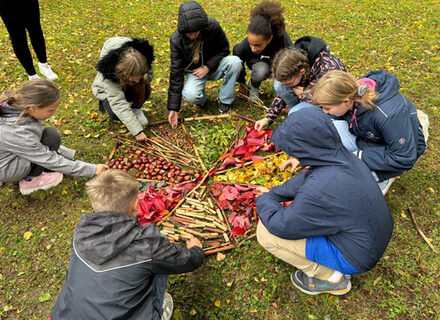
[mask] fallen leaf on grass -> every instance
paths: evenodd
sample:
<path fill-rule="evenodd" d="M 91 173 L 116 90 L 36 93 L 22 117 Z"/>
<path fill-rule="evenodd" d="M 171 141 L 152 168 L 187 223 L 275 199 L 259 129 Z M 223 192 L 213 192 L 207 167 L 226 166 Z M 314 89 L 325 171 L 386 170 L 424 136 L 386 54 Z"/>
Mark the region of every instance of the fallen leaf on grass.
<path fill-rule="evenodd" d="M 63 133 L 65 135 L 71 135 L 72 133 L 72 131 L 70 130 L 64 130 Z"/>
<path fill-rule="evenodd" d="M 193 308 L 190 312 L 191 317 L 192 316 L 195 316 L 197 313 L 198 312 L 194 309 Z"/>
<path fill-rule="evenodd" d="M 220 307 L 221 303 L 220 300 L 216 300 L 214 304 L 216 307 Z"/>
<path fill-rule="evenodd" d="M 46 293 L 44 294 L 39 297 L 39 301 L 41 302 L 45 302 L 50 300 L 51 298 L 51 297 L 50 293 Z"/>
<path fill-rule="evenodd" d="M 219 253 L 218 251 L 217 256 L 216 258 L 218 262 L 223 261 L 226 257 L 226 255 L 220 252 Z"/>
<path fill-rule="evenodd" d="M 234 280 L 233 280 L 227 283 L 228 288 L 229 286 L 230 288 L 233 284 Z"/>
<path fill-rule="evenodd" d="M 33 235 L 33 233 L 29 231 L 28 231 L 24 233 L 23 237 L 25 240 L 29 240 Z"/>

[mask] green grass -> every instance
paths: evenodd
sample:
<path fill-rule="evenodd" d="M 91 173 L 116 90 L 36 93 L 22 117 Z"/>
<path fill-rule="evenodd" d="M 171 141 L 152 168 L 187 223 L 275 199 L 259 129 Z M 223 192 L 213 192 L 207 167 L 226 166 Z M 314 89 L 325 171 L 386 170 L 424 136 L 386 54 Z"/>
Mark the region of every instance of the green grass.
<path fill-rule="evenodd" d="M 171 276 L 168 287 L 175 300 L 175 319 L 440 319 L 440 259 L 437 253 L 433 253 L 417 232 L 406 209 L 410 208 L 417 218 L 419 226 L 432 241 L 433 245 L 440 250 L 440 162 L 438 158 L 440 113 L 440 72 L 439 19 L 440 5 L 438 1 L 334 1 L 296 0 L 283 2 L 288 31 L 292 39 L 307 35 L 322 37 L 330 44 L 333 53 L 342 59 L 354 75 L 359 76 L 373 69 L 383 68 L 395 74 L 400 80 L 402 92 L 431 117 L 430 138 L 427 152 L 413 169 L 396 180 L 386 197 L 395 221 L 395 230 L 389 246 L 383 257 L 372 271 L 353 277 L 353 290 L 346 296 L 337 298 L 327 295 L 309 297 L 294 289 L 289 278 L 292 267 L 265 252 L 254 239 L 229 253 L 224 261 L 218 262 L 211 256 L 199 270 L 190 274 Z M 95 75 L 94 67 L 104 40 L 115 35 L 146 37 L 154 44 L 156 56 L 152 99 L 147 115 L 150 121 L 165 119 L 169 65 L 169 37 L 176 27 L 179 1 L 137 1 L 81 0 L 65 1 L 41 0 L 40 5 L 49 61 L 60 77 L 57 82 L 61 88 L 62 100 L 56 119 L 63 117 L 55 126 L 63 135 L 64 145 L 79 150 L 79 159 L 91 162 L 102 162 L 111 149 L 120 125 L 101 115 L 95 117 L 91 114 L 98 111 L 90 89 Z M 63 282 L 69 259 L 72 233 L 82 211 L 91 211 L 84 187 L 86 179 L 66 177 L 60 185 L 47 192 L 40 192 L 24 197 L 19 194 L 17 186 L 10 184 L 0 189 L 0 319 L 44 319 L 49 315 Z M 250 9 L 258 1 L 219 0 L 202 1 L 207 13 L 221 23 L 232 45 L 238 43 L 245 34 Z M 15 87 L 27 79 L 12 50 L 6 30 L 0 27 L 0 91 Z M 262 110 L 241 101 L 236 104 L 238 113 L 255 118 L 264 115 Z M 213 102 L 205 113 L 184 104 L 182 115 L 189 116 L 216 113 Z M 265 102 L 270 103 L 273 93 L 271 80 L 263 84 Z M 229 120 L 214 123 L 222 127 L 235 139 L 234 130 Z M 193 123 L 193 127 L 200 132 L 209 132 L 210 125 Z M 208 89 L 209 98 L 214 101 L 217 87 Z M 34 235 L 27 241 L 23 236 L 28 230 Z M 205 141 L 215 141 L 215 137 L 206 137 Z M 70 135 L 63 134 L 67 130 L 73 131 Z"/>

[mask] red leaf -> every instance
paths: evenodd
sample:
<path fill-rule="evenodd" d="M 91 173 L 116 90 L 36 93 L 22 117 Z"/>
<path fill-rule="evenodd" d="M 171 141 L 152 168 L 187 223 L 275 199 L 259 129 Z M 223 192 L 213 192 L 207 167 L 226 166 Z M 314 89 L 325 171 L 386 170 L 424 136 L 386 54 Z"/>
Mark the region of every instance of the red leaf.
<path fill-rule="evenodd" d="M 246 230 L 240 227 L 236 227 L 231 230 L 231 234 L 235 236 L 241 236 L 245 234 Z"/>

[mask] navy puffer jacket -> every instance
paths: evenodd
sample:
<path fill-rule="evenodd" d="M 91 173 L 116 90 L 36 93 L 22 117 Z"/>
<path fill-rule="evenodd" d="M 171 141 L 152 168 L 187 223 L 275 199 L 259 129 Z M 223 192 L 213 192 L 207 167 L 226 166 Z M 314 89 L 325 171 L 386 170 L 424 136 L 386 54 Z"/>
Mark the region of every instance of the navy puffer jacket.
<path fill-rule="evenodd" d="M 386 202 L 368 167 L 347 150 L 343 146 L 335 127 L 327 115 L 318 108 L 306 108 L 293 113 L 275 129 L 271 139 L 274 144 L 289 155 L 297 157 L 305 169 L 297 175 L 280 186 L 274 187 L 267 193 L 262 194 L 256 201 L 257 211 L 262 222 L 269 232 L 281 238 L 294 240 L 318 236 L 326 236 L 340 251 L 345 260 L 361 273 L 373 268 L 386 249 L 393 230 L 393 221 Z M 291 204 L 285 207 L 280 203 L 292 200 Z"/>

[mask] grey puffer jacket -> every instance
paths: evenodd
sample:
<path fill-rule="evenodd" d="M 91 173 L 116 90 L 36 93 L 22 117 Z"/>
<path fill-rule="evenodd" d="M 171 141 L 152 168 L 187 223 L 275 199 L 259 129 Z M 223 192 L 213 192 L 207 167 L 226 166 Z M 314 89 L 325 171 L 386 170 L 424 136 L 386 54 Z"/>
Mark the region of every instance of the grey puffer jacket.
<path fill-rule="evenodd" d="M 15 182 L 24 178 L 30 171 L 33 164 L 39 165 L 50 170 L 69 175 L 78 176 L 93 177 L 96 171 L 96 165 L 80 161 L 74 161 L 67 158 L 68 154 L 63 152 L 63 150 L 71 150 L 61 146 L 58 152 L 52 151 L 46 146 L 41 143 L 44 126 L 43 122 L 35 119 L 27 115 L 23 115 L 20 119 L 17 119 L 21 111 L 4 103 L 0 108 L 0 182 Z"/>
<path fill-rule="evenodd" d="M 153 315 L 158 313 L 154 306 L 156 300 L 155 277 L 159 274 L 173 274 L 189 272 L 195 270 L 202 264 L 204 255 L 202 249 L 198 247 L 187 249 L 170 241 L 161 235 L 156 225 L 152 224 L 142 227 L 137 219 L 124 213 L 112 212 L 98 212 L 96 213 L 83 213 L 74 233 L 72 244 L 72 252 L 66 279 L 51 315 L 52 320 L 69 320 L 92 319 L 97 320 L 126 319 L 153 319 Z"/>
<path fill-rule="evenodd" d="M 150 82 L 152 78 L 153 74 L 151 63 L 154 59 L 153 51 L 153 47 L 149 45 L 148 40 L 134 38 L 122 37 L 112 37 L 105 41 L 100 54 L 100 59 L 97 66 L 98 72 L 92 85 L 92 90 L 94 97 L 101 101 L 107 99 L 112 110 L 119 119 L 125 124 L 127 128 L 134 136 L 143 131 L 142 125 L 133 112 L 126 98 L 119 80 L 115 74 L 115 68 L 126 49 L 131 48 L 135 49 L 145 56 L 149 68 L 149 72 L 144 77 L 146 81 Z"/>

